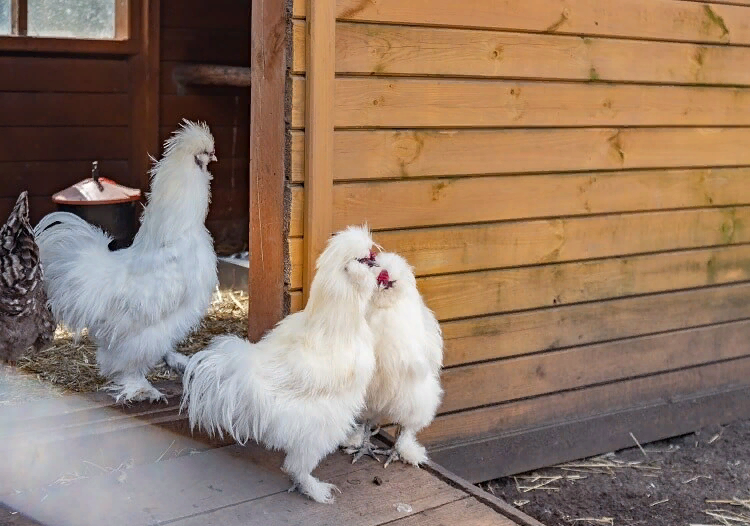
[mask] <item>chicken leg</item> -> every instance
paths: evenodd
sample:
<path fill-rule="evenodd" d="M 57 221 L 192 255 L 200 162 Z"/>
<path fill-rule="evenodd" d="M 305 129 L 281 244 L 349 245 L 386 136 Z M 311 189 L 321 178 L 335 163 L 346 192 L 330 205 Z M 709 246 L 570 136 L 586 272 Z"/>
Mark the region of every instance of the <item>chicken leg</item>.
<path fill-rule="evenodd" d="M 186 368 L 188 362 L 188 358 L 184 355 L 175 351 L 170 351 L 165 354 L 163 358 L 166 365 L 170 369 L 176 373 L 182 375 Z"/>
<path fill-rule="evenodd" d="M 401 427 L 396 441 L 393 447 L 389 449 L 378 449 L 374 451 L 375 454 L 388 455 L 383 467 L 386 467 L 392 462 L 398 460 L 418 467 L 419 465 L 427 460 L 427 455 L 425 447 L 419 444 L 416 438 L 416 433 L 413 429 Z"/>

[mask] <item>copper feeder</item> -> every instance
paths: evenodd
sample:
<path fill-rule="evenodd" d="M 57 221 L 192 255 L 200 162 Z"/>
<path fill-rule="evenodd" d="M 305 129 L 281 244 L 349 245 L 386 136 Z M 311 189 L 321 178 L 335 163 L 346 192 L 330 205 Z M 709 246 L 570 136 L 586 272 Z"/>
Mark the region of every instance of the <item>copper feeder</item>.
<path fill-rule="evenodd" d="M 70 212 L 101 228 L 115 239 L 109 245 L 110 251 L 130 246 L 139 228 L 138 214 L 142 208 L 140 204 L 141 190 L 120 185 L 114 181 L 100 176 L 98 162 L 92 162 L 92 177 L 83 180 L 53 195 L 52 199 L 57 205 L 58 210 Z"/>

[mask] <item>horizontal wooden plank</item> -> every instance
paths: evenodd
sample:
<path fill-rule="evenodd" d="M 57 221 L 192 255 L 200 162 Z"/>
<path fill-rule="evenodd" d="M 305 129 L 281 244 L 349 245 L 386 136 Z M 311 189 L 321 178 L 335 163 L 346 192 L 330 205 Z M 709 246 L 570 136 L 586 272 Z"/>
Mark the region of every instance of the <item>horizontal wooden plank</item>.
<path fill-rule="evenodd" d="M 338 73 L 389 75 L 431 75 L 538 79 L 589 80 L 594 76 L 601 81 L 683 84 L 750 85 L 750 70 L 741 66 L 750 60 L 750 49 L 744 47 L 644 41 L 619 39 L 489 31 L 339 22 L 336 28 L 336 69 Z M 295 20 L 293 28 L 293 71 L 300 74 L 305 72 L 305 21 Z"/>
<path fill-rule="evenodd" d="M 240 66 L 249 65 L 249 58 L 248 33 L 244 31 L 232 31 L 217 29 L 188 29 L 162 28 L 161 33 L 161 61 L 198 62 L 202 62 Z M 205 44 L 210 41 L 210 45 Z"/>
<path fill-rule="evenodd" d="M 0 56 L 0 91 L 45 92 L 127 93 L 128 88 L 128 68 L 126 60 L 94 58 L 47 57 L 25 56 Z"/>
<path fill-rule="evenodd" d="M 31 38 L 18 38 L 14 35 L 5 34 L 0 35 L 0 48 L 4 53 L 25 54 L 49 54 L 63 56 L 77 55 L 88 56 L 98 56 L 107 57 L 118 56 L 127 57 L 139 53 L 139 42 L 137 38 L 129 39 L 111 39 L 35 36 Z"/>
<path fill-rule="evenodd" d="M 746 125 L 750 123 L 750 89 L 740 88 L 622 85 L 598 83 L 531 82 L 488 80 L 362 78 L 338 78 L 335 83 L 334 124 L 340 128 L 374 127 L 379 128 L 538 127 L 627 126 L 687 126 Z M 305 127 L 305 78 L 294 76 L 292 84 L 292 127 L 300 129 Z"/>
<path fill-rule="evenodd" d="M 161 8 L 161 27 L 166 28 L 212 29 L 231 30 L 241 30 L 249 32 L 250 16 L 250 0 L 214 0 L 211 4 L 211 9 L 205 9 L 206 5 L 200 0 L 163 0 Z"/>
<path fill-rule="evenodd" d="M 130 107 L 128 94 L 64 93 L 15 93 L 0 93 L 0 126 L 128 126 L 130 122 Z"/>
<path fill-rule="evenodd" d="M 234 96 L 166 95 L 160 96 L 160 126 L 174 128 L 184 119 L 205 121 L 210 127 L 247 125 L 249 112 L 248 107 L 248 94 L 238 93 Z"/>
<path fill-rule="evenodd" d="M 160 69 L 160 93 L 171 95 L 177 94 L 181 95 L 224 96 L 231 96 L 247 94 L 248 89 L 244 87 L 215 85 L 217 84 L 206 85 L 194 83 L 179 82 L 175 75 L 179 76 L 179 67 L 186 67 L 184 63 L 180 62 L 161 62 Z"/>
<path fill-rule="evenodd" d="M 553 352 L 448 369 L 443 371 L 441 379 L 445 392 L 440 412 L 448 412 L 534 396 L 665 371 L 748 355 L 746 341 L 750 335 L 750 320 L 727 324 L 591 345 Z"/>
<path fill-rule="evenodd" d="M 750 12 L 743 7 L 723 4 L 695 3 L 670 0 L 632 0 L 614 9 L 602 9 L 600 0 L 527 0 L 522 3 L 510 2 L 498 3 L 493 0 L 475 0 L 469 10 L 466 5 L 448 0 L 415 0 L 406 4 L 399 0 L 379 0 L 375 2 L 363 2 L 359 0 L 337 0 L 337 19 L 369 22 L 392 22 L 411 25 L 429 25 L 514 30 L 551 33 L 611 36 L 643 39 L 750 44 Z M 296 18 L 305 18 L 306 6 L 305 0 L 293 0 L 293 13 Z"/>
<path fill-rule="evenodd" d="M 0 163 L 0 170 L 3 180 L 0 196 L 5 197 L 17 196 L 21 191 L 26 190 L 33 196 L 49 196 L 91 175 L 91 163 L 84 161 L 48 161 L 46 162 L 20 162 Z M 140 181 L 132 181 L 127 160 L 119 161 L 102 161 L 99 165 L 101 175 L 126 185 L 138 185 Z"/>
<path fill-rule="evenodd" d="M 469 363 L 522 355 L 599 342 L 738 320 L 747 317 L 750 310 L 750 284 L 742 283 L 731 285 L 607 300 L 573 305 L 446 322 L 442 326 L 445 342 L 444 363 L 446 367 Z"/>
<path fill-rule="evenodd" d="M 334 138 L 334 180 L 347 180 L 450 176 L 460 175 L 626 169 L 749 165 L 750 161 L 750 128 L 591 128 L 583 129 L 463 130 L 428 131 L 337 131 Z M 294 181 L 302 181 L 304 177 L 304 132 L 292 132 L 291 174 Z"/>
<path fill-rule="evenodd" d="M 375 240 L 387 249 L 399 252 L 414 266 L 418 275 L 425 275 L 588 259 L 725 244 L 749 242 L 750 233 L 741 227 L 750 223 L 750 208 L 741 207 L 716 210 L 710 209 L 644 213 L 583 218 L 573 218 L 452 227 L 376 232 Z"/>
<path fill-rule="evenodd" d="M 750 168 L 719 168 L 713 169 L 667 170 L 576 174 L 559 174 L 470 179 L 385 182 L 362 184 L 335 184 L 334 189 L 334 222 L 339 225 L 367 220 L 372 228 L 378 229 L 476 221 L 595 214 L 750 203 L 750 189 L 745 182 L 750 175 Z M 293 186 L 292 197 L 290 236 L 301 236 L 303 232 L 304 189 L 300 186 Z M 474 203 L 487 208 L 471 209 L 465 203 Z"/>
<path fill-rule="evenodd" d="M 434 310 L 438 318 L 443 320 L 591 301 L 749 280 L 750 276 L 750 244 L 711 249 L 707 249 L 600 260 L 427 277 L 418 279 L 418 286 L 428 306 Z"/>
<path fill-rule="evenodd" d="M 750 224 L 750 207 L 688 210 L 545 220 L 380 232 L 375 233 L 374 239 L 387 250 L 398 252 L 410 262 L 418 276 L 589 259 L 750 242 L 750 231 L 743 227 Z M 290 241 L 290 256 L 292 267 L 292 288 L 301 286 L 296 270 L 302 266 L 301 242 L 294 243 Z M 366 214 L 358 217 L 365 220 L 372 226 L 374 222 Z M 354 222 L 337 222 L 336 228 Z"/>
<path fill-rule="evenodd" d="M 357 526 L 377 526 L 383 524 L 398 524 L 397 520 L 465 498 L 466 493 L 442 481 L 425 470 L 416 470 L 409 466 L 392 464 L 386 472 L 377 462 L 368 462 L 350 472 L 325 478 L 341 488 L 341 494 L 337 494 L 335 507 L 310 505 L 309 500 L 301 498 L 290 498 L 285 490 L 260 498 L 250 498 L 239 501 L 233 506 L 216 506 L 213 511 L 203 514 L 188 515 L 183 519 L 174 521 L 175 526 L 195 526 L 241 524 L 251 524 L 259 517 L 264 517 L 263 524 L 270 526 L 280 526 L 284 524 L 304 524 L 308 526 L 327 526 L 333 524 Z M 484 526 L 506 526 L 507 522 L 499 518 Z M 376 476 L 382 479 L 383 485 L 377 486 L 372 483 Z M 204 489 L 206 484 L 199 484 L 199 493 L 211 495 Z M 404 500 L 408 501 L 408 511 L 398 505 Z M 339 456 L 340 463 L 348 462 Z M 461 523 L 469 524 L 468 520 Z"/>
<path fill-rule="evenodd" d="M 9 127 L 3 130 L 3 139 L 0 143 L 0 161 L 43 161 L 84 160 L 88 161 L 101 160 L 117 160 L 128 159 L 130 152 L 130 133 L 128 127 Z"/>
<path fill-rule="evenodd" d="M 418 285 L 428 304 L 442 320 L 591 301 L 740 281 L 750 279 L 750 269 L 747 264 L 750 251 L 746 245 L 730 247 L 582 262 L 419 278 Z M 484 352 L 493 353 L 491 340 L 507 327 L 502 316 L 478 321 L 468 325 L 475 335 L 483 336 Z M 473 356 L 469 348 L 473 344 L 468 341 L 467 346 L 456 350 L 457 355 Z M 556 335 L 546 346 L 572 345 L 576 342 L 560 343 Z M 528 353 L 539 349 L 533 340 L 529 340 Z M 520 352 L 517 347 L 509 347 L 511 353 Z M 556 312 L 551 315 L 555 320 Z"/>
<path fill-rule="evenodd" d="M 371 183 L 344 183 L 335 185 L 333 204 L 334 228 L 340 228 L 351 223 L 367 221 L 371 228 L 383 229 L 546 217 L 550 217 L 750 203 L 749 168 L 728 170 L 661 171 L 558 175 L 508 176 L 379 182 Z"/>
<path fill-rule="evenodd" d="M 56 210 L 56 206 L 49 197 L 43 196 L 30 196 L 29 201 L 30 219 L 33 225 L 45 215 Z M 0 224 L 4 224 L 14 207 L 17 197 L 0 197 Z"/>
<path fill-rule="evenodd" d="M 750 357 L 733 360 L 632 379 L 628 379 L 584 389 L 568 391 L 471 410 L 439 416 L 429 427 L 420 433 L 420 439 L 433 449 L 468 438 L 477 439 L 494 435 L 510 434 L 529 428 L 555 425 L 569 420 L 590 418 L 597 415 L 628 409 L 634 406 L 654 404 L 660 401 L 676 400 L 685 397 L 745 383 L 750 372 Z"/>
<path fill-rule="evenodd" d="M 578 419 L 553 426 L 537 428 L 488 440 L 460 444 L 453 448 L 444 448 L 431 453 L 434 461 L 472 481 L 478 482 L 532 470 L 590 456 L 633 447 L 632 433 L 644 444 L 663 439 L 690 433 L 708 426 L 723 425 L 750 417 L 750 387 L 742 385 L 737 387 L 631 409 L 587 419 Z"/>

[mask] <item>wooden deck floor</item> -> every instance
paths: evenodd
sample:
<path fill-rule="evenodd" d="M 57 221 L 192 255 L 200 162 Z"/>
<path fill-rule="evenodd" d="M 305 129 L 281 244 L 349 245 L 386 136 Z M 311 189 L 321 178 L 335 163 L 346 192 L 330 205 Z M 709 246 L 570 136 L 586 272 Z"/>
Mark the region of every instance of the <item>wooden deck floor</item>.
<path fill-rule="evenodd" d="M 386 469 L 369 458 L 352 465 L 344 453 L 332 453 L 314 472 L 321 479 L 335 483 L 342 491 L 333 505 L 320 505 L 294 493 L 288 493 L 289 479 L 279 470 L 283 456 L 254 445 L 246 447 L 197 440 L 189 436 L 172 400 L 169 405 L 132 407 L 126 410 L 111 407 L 107 398 L 96 395 L 84 398 L 68 396 L 0 408 L 0 449 L 5 460 L 0 466 L 0 500 L 7 510 L 0 510 L 0 524 L 89 525 L 119 526 L 176 524 L 180 526 L 289 525 L 402 526 L 435 525 L 491 526 L 539 525 L 493 497 L 455 479 L 436 465 L 419 470 L 396 462 Z"/>

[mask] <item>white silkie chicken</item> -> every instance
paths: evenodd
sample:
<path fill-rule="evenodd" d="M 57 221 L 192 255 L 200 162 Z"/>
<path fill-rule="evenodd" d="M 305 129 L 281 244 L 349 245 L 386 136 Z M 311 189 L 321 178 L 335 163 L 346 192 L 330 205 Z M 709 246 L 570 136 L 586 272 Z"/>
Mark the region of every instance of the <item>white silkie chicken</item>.
<path fill-rule="evenodd" d="M 146 375 L 163 359 L 171 369 L 181 373 L 188 359 L 174 350 L 175 345 L 196 327 L 206 312 L 217 282 L 217 263 L 211 236 L 204 225 L 210 199 L 210 181 L 209 162 L 215 161 L 214 140 L 207 126 L 186 121 L 165 143 L 164 155 L 151 169 L 151 190 L 138 233 L 130 247 L 113 251 L 108 248 L 111 238 L 99 228 L 70 213 L 56 212 L 45 216 L 36 227 L 36 236 L 45 270 L 45 282 L 50 305 L 55 318 L 77 332 L 87 329 L 97 345 L 97 360 L 101 374 L 110 380 L 108 388 L 118 402 L 165 399 L 164 395 L 148 382 Z"/>
<path fill-rule="evenodd" d="M 283 469 L 292 479 L 294 488 L 318 502 L 332 502 L 335 486 L 318 480 L 310 474 L 323 457 L 335 450 L 354 428 L 356 416 L 364 406 L 364 396 L 374 368 L 373 336 L 365 318 L 365 312 L 376 286 L 376 277 L 370 268 L 374 261 L 373 242 L 366 228 L 350 227 L 332 236 L 316 264 L 316 271 L 305 310 L 287 316 L 256 344 L 234 336 L 218 337 L 204 350 L 191 357 L 183 378 L 183 408 L 187 407 L 190 425 L 207 431 L 210 435 L 227 433 L 242 445 L 251 439 L 273 449 L 283 450 L 286 454 Z"/>
<path fill-rule="evenodd" d="M 343 445 L 348 453 L 354 454 L 353 463 L 366 454 L 376 459 L 377 454 L 387 454 L 386 467 L 395 459 L 417 466 L 427 460 L 426 449 L 416 440 L 416 434 L 432 422 L 442 398 L 443 391 L 439 379 L 443 356 L 443 341 L 440 326 L 431 310 L 425 305 L 417 287 L 413 270 L 405 259 L 394 253 L 382 252 L 376 256 L 374 271 L 378 273 L 378 289 L 373 296 L 367 315 L 368 322 L 375 336 L 376 369 L 366 394 L 366 408 L 360 418 L 364 423 L 358 426 Z M 374 449 L 369 438 L 378 431 L 371 431 L 372 424 L 398 423 L 400 430 L 392 450 Z"/>

